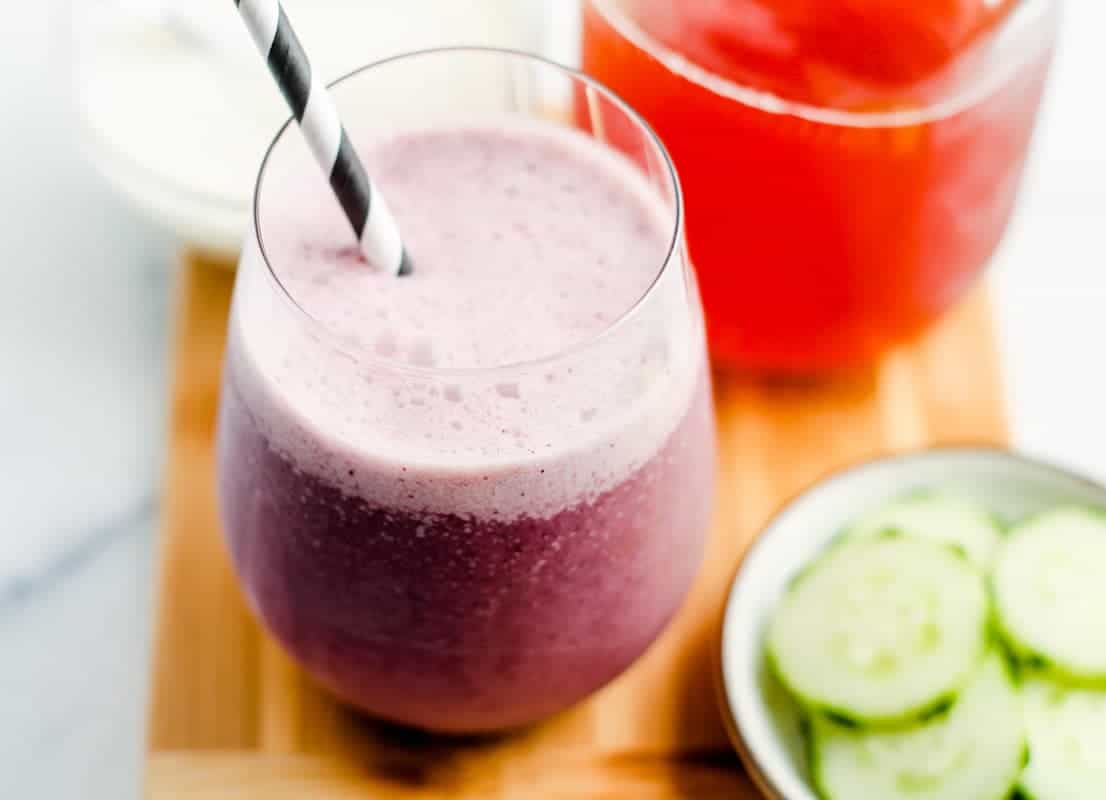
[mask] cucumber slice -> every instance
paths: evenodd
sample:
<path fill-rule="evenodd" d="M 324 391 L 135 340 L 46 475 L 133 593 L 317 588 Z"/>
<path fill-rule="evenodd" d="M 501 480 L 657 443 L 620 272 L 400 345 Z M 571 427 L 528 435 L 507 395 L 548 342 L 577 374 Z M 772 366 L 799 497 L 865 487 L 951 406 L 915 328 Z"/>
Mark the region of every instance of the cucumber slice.
<path fill-rule="evenodd" d="M 946 491 L 913 492 L 863 516 L 846 530 L 848 536 L 872 535 L 891 530 L 952 545 L 961 549 L 970 560 L 982 569 L 989 569 L 1001 538 L 1001 531 L 996 518 L 985 509 Z"/>
<path fill-rule="evenodd" d="M 1046 680 L 1030 679 L 1021 687 L 1030 748 L 1030 758 L 1021 780 L 1022 793 L 1037 800 L 1087 800 L 1106 797 L 1106 692 L 1083 689 L 1066 689 Z"/>
<path fill-rule="evenodd" d="M 813 722 L 814 778 L 821 794 L 829 800 L 1004 800 L 1011 794 L 1018 780 L 1026 756 L 1026 739 L 1020 704 L 1007 665 L 998 654 L 988 656 L 948 713 L 916 727 L 888 732 L 857 731 L 821 717 Z"/>
<path fill-rule="evenodd" d="M 1020 657 L 1060 679 L 1091 684 L 1106 684 L 1106 516 L 1090 509 L 1068 508 L 1047 512 L 1015 526 L 997 555 L 991 583 L 1000 631 L 1013 651 Z"/>
<path fill-rule="evenodd" d="M 846 539 L 830 549 L 791 585 L 769 623 L 766 652 L 781 681 L 804 705 L 862 725 L 894 724 L 919 718 L 949 704 L 975 671 L 985 648 L 988 601 L 983 578 L 971 563 L 944 545 L 904 536 Z"/>

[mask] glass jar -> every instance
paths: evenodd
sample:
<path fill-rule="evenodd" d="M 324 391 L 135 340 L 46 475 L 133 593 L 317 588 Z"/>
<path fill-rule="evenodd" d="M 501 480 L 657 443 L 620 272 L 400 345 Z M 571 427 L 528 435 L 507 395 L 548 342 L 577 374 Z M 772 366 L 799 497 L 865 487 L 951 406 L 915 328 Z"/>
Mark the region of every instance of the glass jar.
<path fill-rule="evenodd" d="M 689 248 L 702 286 L 712 357 L 719 364 L 770 371 L 806 373 L 859 367 L 920 332 L 960 299 L 981 273 L 1001 239 L 1013 209 L 1055 41 L 1059 0 L 1019 0 L 1008 14 L 954 48 L 941 40 L 937 5 L 952 16 L 951 28 L 968 25 L 957 16 L 976 6 L 980 14 L 998 13 L 999 2 L 944 3 L 781 3 L 776 0 L 731 0 L 725 3 L 670 3 L 665 0 L 585 0 L 582 31 L 583 69 L 616 90 L 652 124 L 671 151 L 687 193 Z"/>

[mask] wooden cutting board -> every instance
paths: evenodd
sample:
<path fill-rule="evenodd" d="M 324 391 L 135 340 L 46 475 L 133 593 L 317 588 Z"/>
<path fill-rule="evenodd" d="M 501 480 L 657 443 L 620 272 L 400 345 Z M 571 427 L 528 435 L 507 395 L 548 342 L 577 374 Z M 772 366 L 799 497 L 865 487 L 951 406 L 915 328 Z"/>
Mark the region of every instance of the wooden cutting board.
<path fill-rule="evenodd" d="M 158 609 L 146 784 L 147 796 L 156 800 L 208 798 L 443 800 L 487 798 L 626 798 L 630 800 L 725 797 L 752 800 L 757 794 L 733 755 L 715 703 L 713 666 L 717 624 L 725 588 L 746 545 L 779 504 L 830 470 L 873 456 L 941 443 L 1004 443 L 1006 433 L 990 316 L 983 290 L 976 292 L 923 341 L 894 354 L 866 374 L 824 381 L 775 381 L 715 376 L 720 446 L 719 497 L 711 541 L 698 581 L 678 617 L 651 650 L 624 676 L 580 706 L 530 730 L 507 737 L 453 740 L 395 729 L 353 715 L 316 690 L 259 629 L 244 606 L 224 550 L 215 509 L 213 442 L 225 324 L 233 275 L 225 266 L 185 257 L 180 278 L 170 455 L 165 486 Z"/>

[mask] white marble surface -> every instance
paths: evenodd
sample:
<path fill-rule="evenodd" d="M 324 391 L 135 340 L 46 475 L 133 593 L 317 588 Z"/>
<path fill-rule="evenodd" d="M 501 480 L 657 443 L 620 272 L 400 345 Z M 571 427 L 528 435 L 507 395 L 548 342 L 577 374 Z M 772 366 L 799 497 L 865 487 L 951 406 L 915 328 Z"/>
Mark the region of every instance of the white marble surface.
<path fill-rule="evenodd" d="M 1106 106 L 1100 86 L 1106 75 L 1106 50 L 1101 33 L 1106 29 L 1106 4 L 1089 0 L 1071 0 L 1066 3 L 1061 40 L 1018 214 L 996 259 L 995 273 L 1001 337 L 1015 442 L 1025 450 L 1080 468 L 1100 479 L 1106 479 L 1106 424 L 1101 419 L 1106 404 L 1106 371 L 1102 367 L 1101 349 L 1106 342 Z"/>
<path fill-rule="evenodd" d="M 0 125 L 0 477 L 0 773 L 0 798 L 135 798 L 150 622 L 152 528 L 163 441 L 168 244 L 107 193 L 81 161 L 69 123 L 60 3 L 33 3 L 5 9 L 0 27 L 0 106 L 7 110 Z"/>
<path fill-rule="evenodd" d="M 0 127 L 0 444 L 0 798 L 136 798 L 150 623 L 152 535 L 164 442 L 167 302 L 171 244 L 108 193 L 80 159 L 67 111 L 67 65 L 60 0 L 22 4 L 0 24 L 0 107 L 11 110 Z M 1070 0 L 1058 61 L 1025 197 L 996 267 L 1002 337 L 1017 444 L 1106 479 L 1106 379 L 1100 350 L 1106 339 L 1106 104 L 1100 86 L 1106 72 L 1106 7 L 1094 0 Z"/>

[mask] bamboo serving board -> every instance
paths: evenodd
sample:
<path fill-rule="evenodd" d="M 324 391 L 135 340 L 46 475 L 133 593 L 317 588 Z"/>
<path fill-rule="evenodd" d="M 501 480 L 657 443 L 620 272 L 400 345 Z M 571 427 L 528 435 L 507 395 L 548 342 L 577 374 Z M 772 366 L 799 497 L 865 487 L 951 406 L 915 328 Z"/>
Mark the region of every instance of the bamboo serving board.
<path fill-rule="evenodd" d="M 241 599 L 222 544 L 214 498 L 213 439 L 225 325 L 233 274 L 224 266 L 186 257 L 180 278 L 170 455 L 165 490 L 146 796 L 155 800 L 332 798 L 338 800 L 614 799 L 660 800 L 758 797 L 731 750 L 715 701 L 713 666 L 717 623 L 725 590 L 743 550 L 771 513 L 785 500 L 830 470 L 869 457 L 942 443 L 1004 443 L 1005 428 L 990 316 L 982 289 L 964 303 L 924 340 L 889 357 L 869 373 L 830 381 L 785 382 L 716 376 L 720 468 L 718 501 L 711 540 L 699 578 L 684 607 L 664 635 L 630 671 L 582 705 L 530 730 L 504 737 L 469 740 L 445 739 L 387 727 L 346 712 L 313 687 L 257 627 Z"/>

